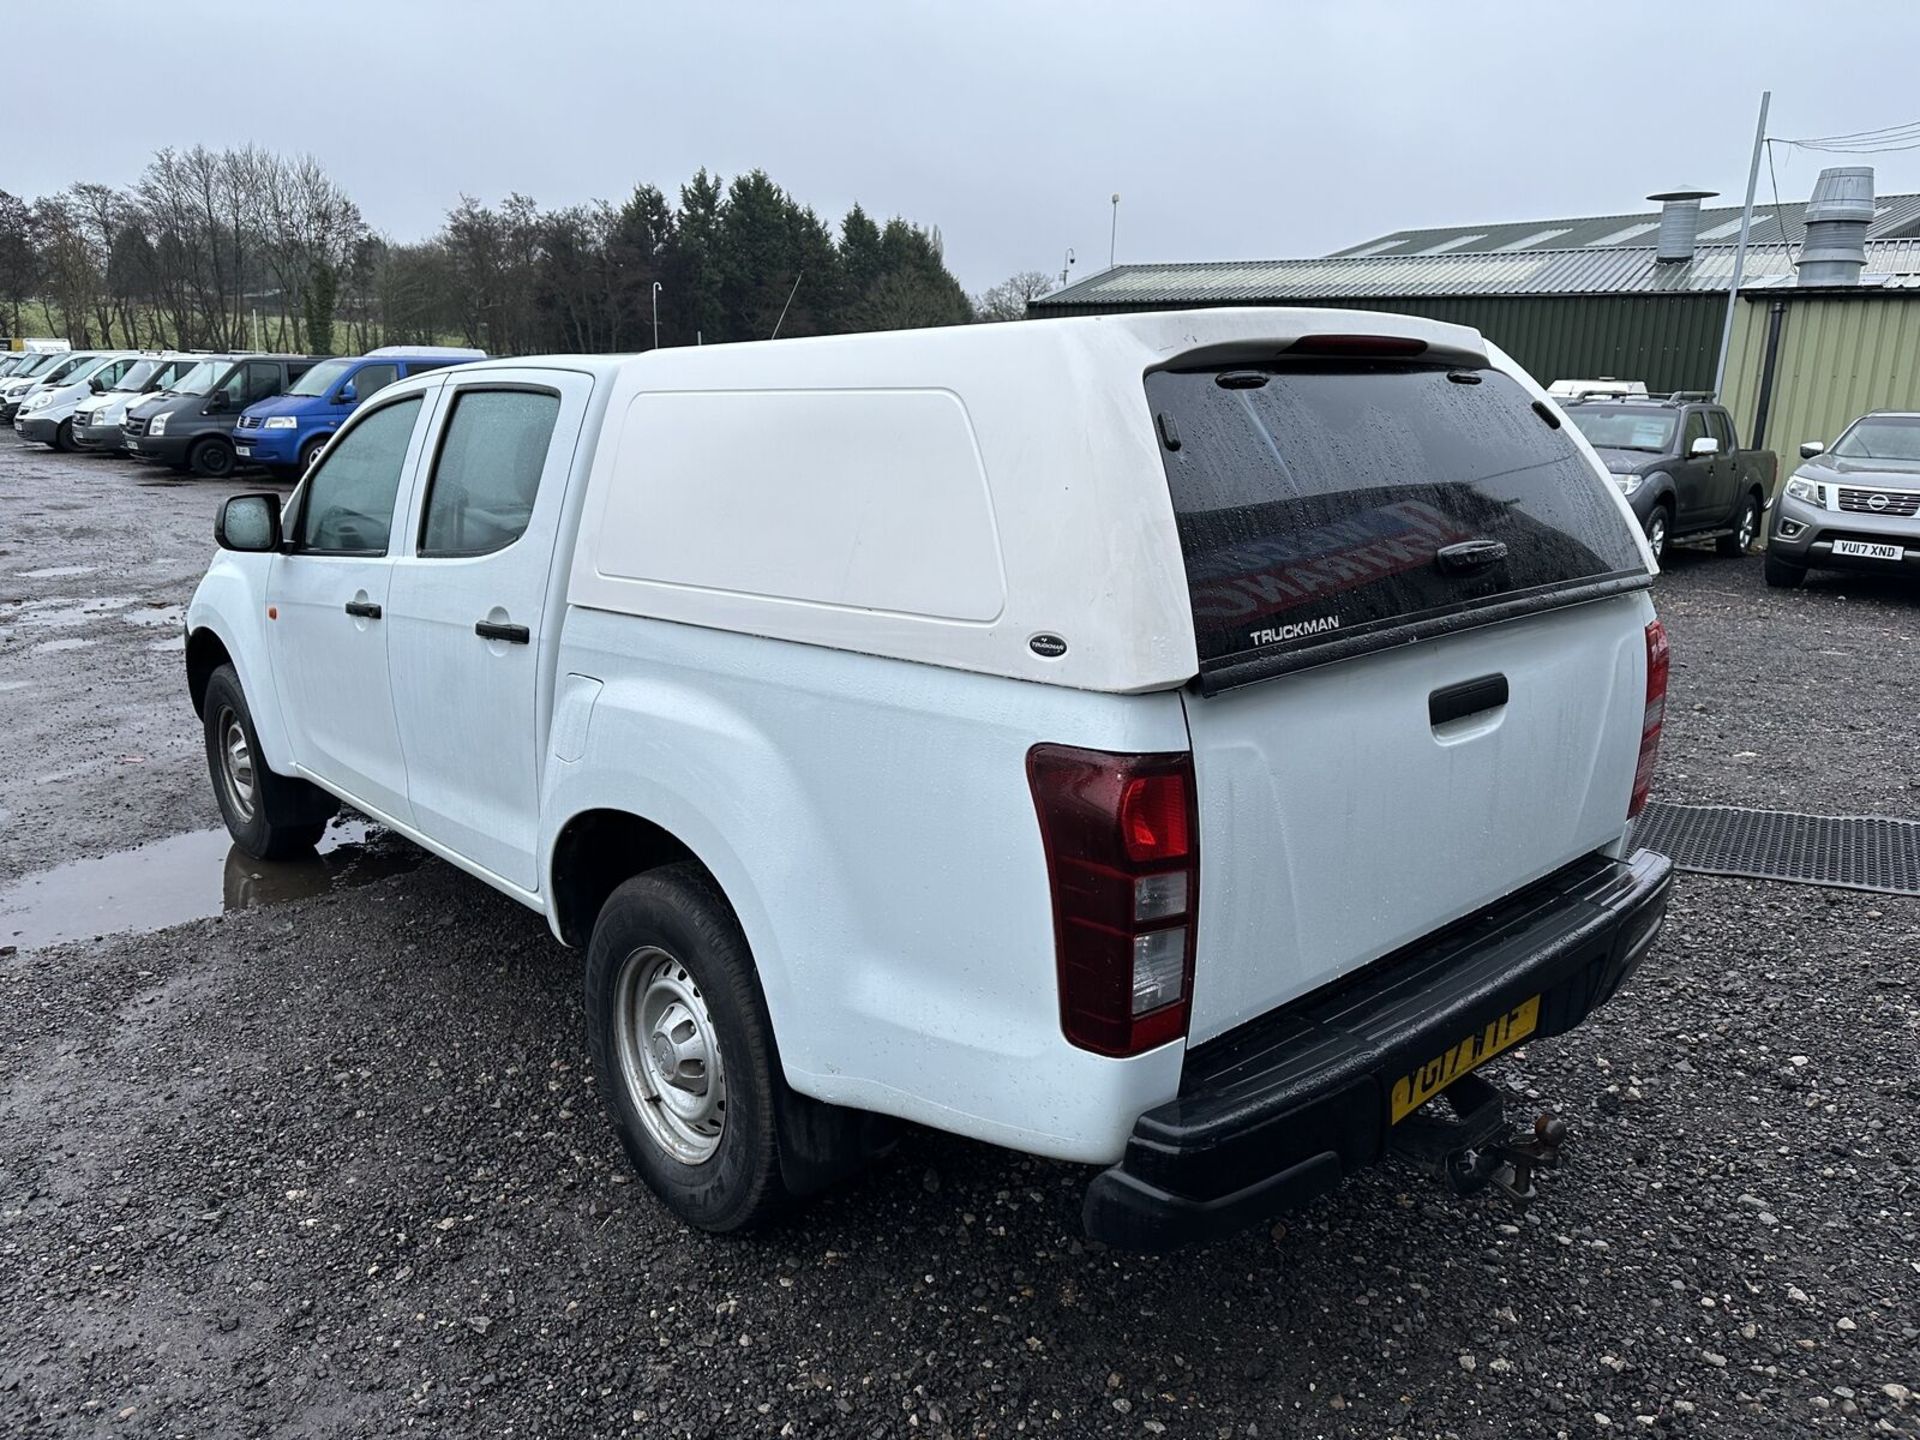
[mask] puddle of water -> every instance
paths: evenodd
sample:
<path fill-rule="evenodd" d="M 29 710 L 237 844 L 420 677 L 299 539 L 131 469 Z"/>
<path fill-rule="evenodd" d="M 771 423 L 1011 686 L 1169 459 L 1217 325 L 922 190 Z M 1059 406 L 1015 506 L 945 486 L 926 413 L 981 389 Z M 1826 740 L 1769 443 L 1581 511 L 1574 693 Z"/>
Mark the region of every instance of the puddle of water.
<path fill-rule="evenodd" d="M 76 861 L 21 879 L 0 893 L 0 943 L 26 950 L 100 935 L 149 932 L 195 919 L 292 901 L 360 885 L 414 869 L 425 857 L 421 850 L 358 817 L 334 821 L 311 859 L 260 863 L 241 853 L 223 828 L 179 835 L 104 857 Z"/>
<path fill-rule="evenodd" d="M 34 682 L 24 680 L 9 680 L 0 682 L 0 693 L 10 692 L 26 688 Z"/>
<path fill-rule="evenodd" d="M 80 625 L 123 609 L 135 603 L 135 596 L 75 599 L 55 598 L 28 602 L 15 613 L 6 617 L 9 624 L 26 627 L 62 628 Z"/>
<path fill-rule="evenodd" d="M 70 565 L 15 572 L 18 578 L 35 579 L 47 579 L 77 577 L 95 572 L 99 567 L 95 565 Z"/>
<path fill-rule="evenodd" d="M 177 635 L 169 639 L 153 642 L 149 642 L 145 648 L 151 651 L 165 652 L 170 651 L 183 652 L 186 644 L 185 636 Z"/>
<path fill-rule="evenodd" d="M 167 627 L 178 629 L 182 623 L 184 607 L 178 604 L 164 605 L 154 605 L 148 604 L 125 612 L 120 617 L 124 622 L 138 626 L 156 628 Z"/>
<path fill-rule="evenodd" d="M 97 643 L 93 640 L 81 638 L 68 638 L 42 642 L 32 647 L 35 653 L 51 653 L 68 651 L 90 647 Z"/>

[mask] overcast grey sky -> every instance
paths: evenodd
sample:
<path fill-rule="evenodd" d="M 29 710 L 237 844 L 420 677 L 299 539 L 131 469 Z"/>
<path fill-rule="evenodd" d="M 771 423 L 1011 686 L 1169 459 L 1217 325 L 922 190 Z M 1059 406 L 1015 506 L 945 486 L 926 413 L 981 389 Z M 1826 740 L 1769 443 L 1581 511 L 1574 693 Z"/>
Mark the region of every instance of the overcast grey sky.
<path fill-rule="evenodd" d="M 462 191 L 493 201 L 516 189 L 549 206 L 623 195 L 642 180 L 672 191 L 702 164 L 727 175 L 758 166 L 832 223 L 853 203 L 941 227 L 951 268 L 975 291 L 1019 269 L 1057 270 L 1071 245 L 1080 277 L 1107 263 L 1110 194 L 1118 190 L 1120 261 L 1316 255 L 1399 227 L 1652 209 L 1640 197 L 1683 180 L 1741 197 L 1759 92 L 1774 89 L 1773 136 L 1809 137 L 1919 120 L 1920 7 L 1909 0 L 1715 3 L 1410 3 L 1001 3 L 619 3 L 615 0 L 95 0 L 6 7 L 12 95 L 61 118 L 12 123 L 0 186 L 31 197 L 82 179 L 128 184 L 158 146 L 255 144 L 316 155 L 359 202 L 371 225 L 401 239 L 429 234 Z M 1920 190 L 1920 151 L 1874 157 L 1881 193 Z M 1858 163 L 1780 151 L 1782 197 L 1804 197 L 1821 163 Z"/>

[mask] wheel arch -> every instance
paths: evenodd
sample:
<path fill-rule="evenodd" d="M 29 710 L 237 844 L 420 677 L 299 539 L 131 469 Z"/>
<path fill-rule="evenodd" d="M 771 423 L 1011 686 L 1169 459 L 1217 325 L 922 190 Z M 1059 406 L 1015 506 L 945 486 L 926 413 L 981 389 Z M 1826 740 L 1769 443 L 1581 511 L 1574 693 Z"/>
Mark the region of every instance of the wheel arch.
<path fill-rule="evenodd" d="M 611 807 L 587 809 L 570 816 L 556 834 L 547 869 L 550 926 L 563 944 L 583 948 L 590 940 L 593 926 L 605 901 L 618 886 L 637 875 L 683 860 L 699 864 L 725 897 L 727 888 L 689 844 L 664 826 L 627 810 Z"/>
<path fill-rule="evenodd" d="M 204 702 L 207 688 L 213 674 L 222 664 L 234 664 L 231 653 L 223 639 L 212 627 L 203 625 L 189 634 L 186 641 L 186 665 L 190 699 L 196 715 L 204 715 Z"/>

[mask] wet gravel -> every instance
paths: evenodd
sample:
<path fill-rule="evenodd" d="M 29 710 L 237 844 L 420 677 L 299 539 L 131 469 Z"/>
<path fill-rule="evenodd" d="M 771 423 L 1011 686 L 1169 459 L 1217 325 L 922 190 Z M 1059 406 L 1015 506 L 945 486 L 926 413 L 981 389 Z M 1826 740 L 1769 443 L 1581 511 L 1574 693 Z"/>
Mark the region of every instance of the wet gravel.
<path fill-rule="evenodd" d="M 1920 1016 L 1912 986 L 1920 901 L 1686 876 L 1656 960 L 1585 1029 L 1500 1062 L 1504 1078 L 1570 1119 L 1577 1148 L 1524 1218 L 1486 1197 L 1456 1201 L 1397 1168 L 1374 1171 L 1273 1228 L 1169 1259 L 1115 1255 L 1078 1238 L 1082 1171 L 927 1133 L 772 1233 L 729 1243 L 685 1231 L 632 1180 L 600 1114 L 581 1039 L 578 957 L 554 946 L 536 919 L 437 861 L 391 881 L 162 931 L 0 958 L 0 1435 L 851 1435 L 1542 1436 L 1916 1433 L 1920 1383 L 1920 1221 L 1912 1121 L 1920 1091 Z M 1660 792 L 1670 799 L 1913 815 L 1912 700 L 1919 595 L 1819 581 L 1790 597 L 1765 591 L 1757 564 L 1678 555 L 1658 594 L 1676 643 L 1673 714 Z M 204 823 L 192 721 L 167 678 L 95 618 L 73 628 L 111 664 L 127 708 L 99 725 L 101 750 L 151 751 L 147 765 L 35 791 L 8 767 L 0 855 L 19 865 L 74 859 L 111 837 L 92 807 L 111 795 L 137 839 Z M 87 562 L 107 566 L 126 527 L 163 551 L 212 511 L 206 491 L 137 491 L 118 467 L 34 460 L 85 513 L 113 513 Z M 88 551 L 71 507 L 42 500 L 23 516 L 21 465 L 0 452 L 0 587 L 29 598 L 77 593 L 16 575 Z M 98 685 L 87 652 L 28 652 L 0 608 L 6 680 Z M 6 692 L 0 724 L 22 723 L 17 692 Z"/>

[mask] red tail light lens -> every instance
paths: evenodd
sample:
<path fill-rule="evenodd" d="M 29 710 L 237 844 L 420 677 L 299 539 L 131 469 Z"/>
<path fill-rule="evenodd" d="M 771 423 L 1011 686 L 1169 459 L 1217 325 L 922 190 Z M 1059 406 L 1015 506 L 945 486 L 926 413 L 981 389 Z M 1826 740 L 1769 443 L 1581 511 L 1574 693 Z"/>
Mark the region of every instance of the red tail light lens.
<path fill-rule="evenodd" d="M 1663 624 L 1657 619 L 1648 623 L 1645 630 L 1646 656 L 1646 700 L 1640 749 L 1628 814 L 1629 819 L 1637 817 L 1647 803 L 1657 763 L 1670 668 L 1670 646 Z"/>
<path fill-rule="evenodd" d="M 1048 864 L 1053 906 L 1062 1031 L 1072 1045 L 1115 1057 L 1136 1054 L 1185 1035 L 1187 1027 L 1194 958 L 1195 905 L 1198 889 L 1194 776 L 1189 754 L 1125 755 L 1044 744 L 1029 751 L 1027 768 Z"/>
<path fill-rule="evenodd" d="M 1428 342 L 1416 338 L 1357 334 L 1318 334 L 1301 337 L 1286 348 L 1289 354 L 1376 358 L 1409 358 L 1421 355 L 1428 349 Z"/>

